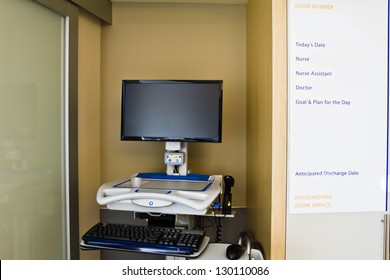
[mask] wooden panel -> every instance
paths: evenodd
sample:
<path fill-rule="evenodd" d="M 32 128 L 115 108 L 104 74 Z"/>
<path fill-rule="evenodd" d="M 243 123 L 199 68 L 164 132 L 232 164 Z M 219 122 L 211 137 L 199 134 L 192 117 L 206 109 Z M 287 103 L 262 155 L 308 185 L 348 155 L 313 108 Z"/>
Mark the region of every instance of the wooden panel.
<path fill-rule="evenodd" d="M 97 189 L 100 185 L 100 85 L 100 33 L 101 29 L 100 20 L 81 9 L 79 19 L 79 72 L 78 76 L 79 80 L 78 84 L 79 128 L 79 199 L 79 209 L 80 237 L 93 225 L 99 221 L 99 206 L 96 202 L 96 193 Z M 80 251 L 80 259 L 99 259 L 100 255 L 99 251 Z"/>
<path fill-rule="evenodd" d="M 287 164 L 286 160 L 287 152 L 287 62 L 287 22 L 286 0 L 273 0 L 273 18 L 272 22 L 273 28 L 273 91 L 273 125 L 272 140 L 273 138 L 272 157 L 272 222 L 271 245 L 272 243 L 271 256 L 272 259 L 285 259 L 286 206 L 286 172 Z"/>
<path fill-rule="evenodd" d="M 262 245 L 267 259 L 285 259 L 285 211 L 286 189 L 285 177 L 286 169 L 286 89 L 287 85 L 286 76 L 286 0 L 253 1 L 248 1 L 247 12 L 247 32 L 248 36 L 247 43 L 247 90 L 247 181 L 248 229 Z"/>

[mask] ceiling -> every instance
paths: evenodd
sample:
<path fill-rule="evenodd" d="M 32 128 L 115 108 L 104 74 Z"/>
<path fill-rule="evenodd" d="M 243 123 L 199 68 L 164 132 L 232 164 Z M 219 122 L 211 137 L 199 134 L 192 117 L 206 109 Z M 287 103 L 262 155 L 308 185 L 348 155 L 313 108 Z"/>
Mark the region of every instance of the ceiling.
<path fill-rule="evenodd" d="M 110 1 L 114 3 L 119 2 L 125 3 L 124 2 L 132 3 L 130 2 L 147 3 L 192 3 L 213 4 L 233 4 L 246 5 L 248 1 L 249 0 L 112 0 Z"/>

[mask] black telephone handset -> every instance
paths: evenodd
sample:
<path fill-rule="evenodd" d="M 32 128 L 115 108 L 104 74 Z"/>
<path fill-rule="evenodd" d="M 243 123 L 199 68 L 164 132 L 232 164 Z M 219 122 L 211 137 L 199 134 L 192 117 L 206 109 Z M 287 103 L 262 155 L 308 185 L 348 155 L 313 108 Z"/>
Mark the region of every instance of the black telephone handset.
<path fill-rule="evenodd" d="M 223 178 L 224 182 L 224 190 L 222 206 L 222 213 L 225 214 L 231 214 L 232 202 L 231 186 L 232 188 L 234 185 L 235 181 L 233 177 L 229 175 L 225 175 Z"/>

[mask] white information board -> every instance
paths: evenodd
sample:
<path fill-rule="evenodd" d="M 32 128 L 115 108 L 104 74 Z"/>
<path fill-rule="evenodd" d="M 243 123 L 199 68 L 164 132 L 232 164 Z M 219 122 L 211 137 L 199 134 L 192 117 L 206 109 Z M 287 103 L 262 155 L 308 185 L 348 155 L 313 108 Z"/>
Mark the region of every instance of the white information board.
<path fill-rule="evenodd" d="M 386 211 L 387 184 L 388 96 L 388 0 L 358 0 L 302 1 L 290 0 L 288 4 L 289 91 L 288 176 L 288 208 L 290 214 L 299 213 L 365 212 L 378 211 Z"/>

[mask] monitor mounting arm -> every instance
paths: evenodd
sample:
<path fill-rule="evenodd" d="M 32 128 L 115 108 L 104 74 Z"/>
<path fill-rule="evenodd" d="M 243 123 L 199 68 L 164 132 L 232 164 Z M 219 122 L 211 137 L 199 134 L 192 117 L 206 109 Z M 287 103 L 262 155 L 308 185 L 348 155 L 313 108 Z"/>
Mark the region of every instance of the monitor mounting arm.
<path fill-rule="evenodd" d="M 164 157 L 164 161 L 167 166 L 167 170 L 166 171 L 167 175 L 175 175 L 186 176 L 188 173 L 188 165 L 187 167 L 188 159 L 188 146 L 186 142 L 166 142 L 166 152 Z"/>

